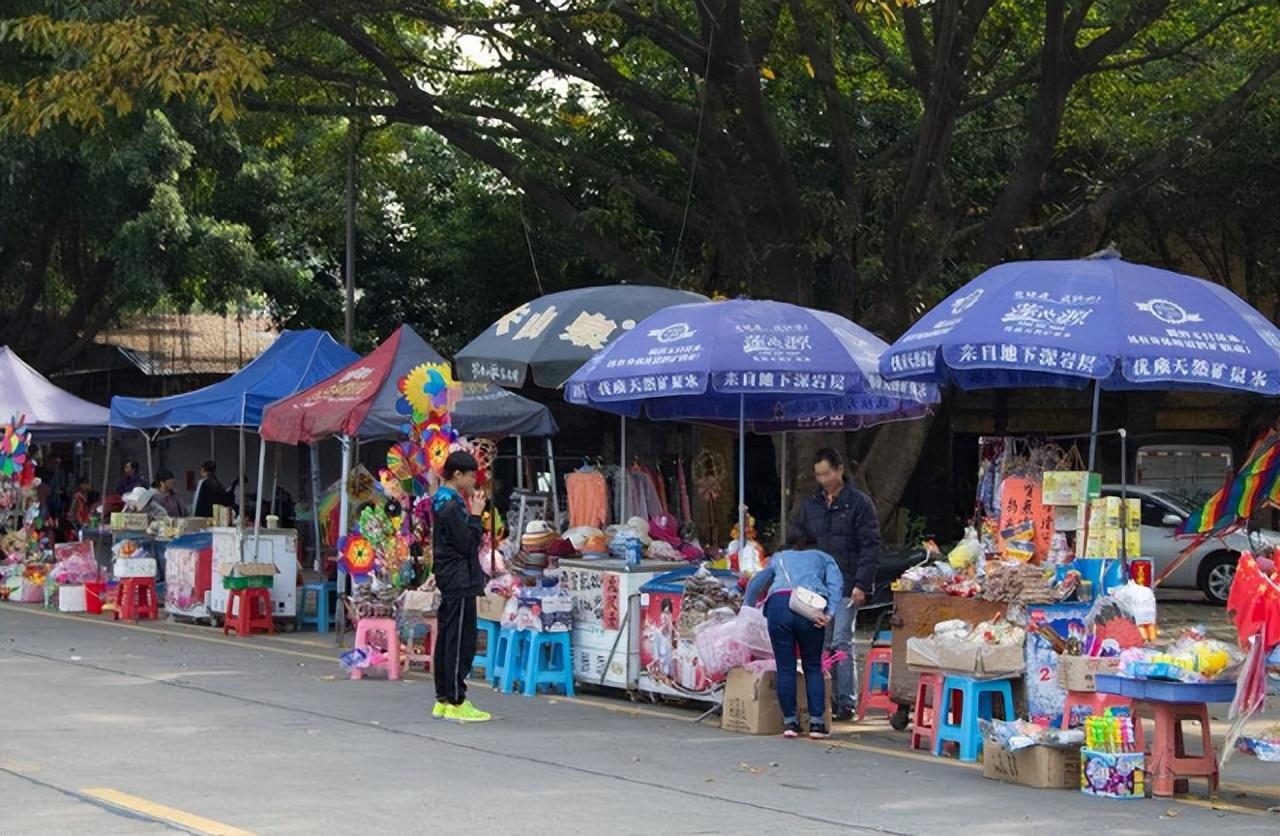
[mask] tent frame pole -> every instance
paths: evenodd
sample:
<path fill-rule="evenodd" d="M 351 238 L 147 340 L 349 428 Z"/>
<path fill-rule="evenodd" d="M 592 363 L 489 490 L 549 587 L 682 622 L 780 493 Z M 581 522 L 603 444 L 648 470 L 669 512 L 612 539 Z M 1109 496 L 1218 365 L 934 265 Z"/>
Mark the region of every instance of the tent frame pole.
<path fill-rule="evenodd" d="M 253 550 L 254 562 L 258 562 L 259 558 L 261 523 L 263 499 L 262 495 L 264 484 L 264 473 L 266 465 L 266 441 L 259 436 L 259 459 L 257 481 L 257 492 L 255 498 L 254 536 L 254 546 Z"/>
<path fill-rule="evenodd" d="M 351 468 L 350 456 L 352 448 L 351 438 L 344 434 L 339 437 L 342 451 L 342 465 L 339 486 L 340 495 L 338 548 L 340 556 L 346 541 L 349 522 L 350 502 L 348 483 Z M 346 610 L 341 604 L 347 593 L 347 573 L 339 561 L 338 576 L 338 591 L 339 604 L 337 614 L 337 627 L 336 644 L 342 644 L 346 626 Z"/>
<path fill-rule="evenodd" d="M 314 557 L 313 569 L 318 572 L 322 571 L 323 559 L 323 549 L 321 535 L 321 526 L 318 514 L 320 486 L 322 482 L 319 470 L 319 450 L 316 441 L 308 445 L 310 462 L 311 502 Z M 322 605 L 327 606 L 326 600 Z"/>

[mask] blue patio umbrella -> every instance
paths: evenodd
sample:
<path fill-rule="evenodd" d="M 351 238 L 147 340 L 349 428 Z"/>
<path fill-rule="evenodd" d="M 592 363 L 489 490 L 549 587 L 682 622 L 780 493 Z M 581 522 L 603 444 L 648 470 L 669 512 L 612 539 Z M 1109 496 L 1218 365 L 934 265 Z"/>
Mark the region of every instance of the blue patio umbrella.
<path fill-rule="evenodd" d="M 726 423 L 737 420 L 740 436 L 739 475 L 739 532 L 745 534 L 743 495 L 743 440 L 748 422 L 774 430 L 809 428 L 824 421 L 867 420 L 922 417 L 938 399 L 938 389 L 930 383 L 885 381 L 879 372 L 880 355 L 888 345 L 849 320 L 834 314 L 771 301 L 738 300 L 678 305 L 654 313 L 583 365 L 566 383 L 566 400 L 629 417 Z"/>
<path fill-rule="evenodd" d="M 1081 260 L 1010 262 L 987 270 L 925 315 L 881 357 L 881 371 L 887 380 L 954 384 L 965 390 L 1022 387 L 1082 388 L 1095 386 L 1089 467 L 1094 467 L 1100 390 L 1226 390 L 1271 396 L 1280 395 L 1280 329 L 1225 287 L 1189 276 L 1124 261 L 1112 249 Z"/>

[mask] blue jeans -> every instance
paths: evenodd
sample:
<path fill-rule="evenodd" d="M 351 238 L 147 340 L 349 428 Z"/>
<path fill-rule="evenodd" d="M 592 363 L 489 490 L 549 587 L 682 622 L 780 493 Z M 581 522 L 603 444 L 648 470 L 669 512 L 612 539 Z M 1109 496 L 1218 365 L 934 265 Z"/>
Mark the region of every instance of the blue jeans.
<path fill-rule="evenodd" d="M 826 631 L 826 649 L 832 652 L 843 650 L 848 658 L 835 666 L 833 680 L 833 712 L 838 713 L 855 711 L 858 698 L 858 670 L 856 656 L 854 652 L 853 635 L 858 607 L 850 606 L 851 598 L 845 598 L 837 606 L 836 612 Z"/>
<path fill-rule="evenodd" d="M 790 593 L 779 593 L 769 597 L 764 608 L 777 667 L 776 687 L 785 723 L 797 721 L 797 704 L 796 648 L 798 647 L 805 678 L 808 709 L 812 721 L 820 724 L 824 722 L 826 693 L 822 667 L 822 654 L 825 632 L 808 619 L 791 611 L 789 607 Z"/>

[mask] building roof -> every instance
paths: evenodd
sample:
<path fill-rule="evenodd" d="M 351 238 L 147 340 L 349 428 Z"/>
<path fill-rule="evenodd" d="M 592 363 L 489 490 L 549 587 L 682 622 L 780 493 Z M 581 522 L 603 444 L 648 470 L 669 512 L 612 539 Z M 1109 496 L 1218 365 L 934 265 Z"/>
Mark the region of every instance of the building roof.
<path fill-rule="evenodd" d="M 263 353 L 276 339 L 278 332 L 271 320 L 259 314 L 247 314 L 243 316 L 208 314 L 152 314 L 139 319 L 125 327 L 104 331 L 95 338 L 96 343 L 118 348 L 125 358 L 148 376 L 232 374 Z"/>

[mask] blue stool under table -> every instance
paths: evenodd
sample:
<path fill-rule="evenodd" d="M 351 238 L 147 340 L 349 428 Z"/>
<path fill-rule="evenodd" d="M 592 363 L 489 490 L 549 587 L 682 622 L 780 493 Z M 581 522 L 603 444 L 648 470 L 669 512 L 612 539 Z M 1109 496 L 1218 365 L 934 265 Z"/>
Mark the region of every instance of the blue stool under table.
<path fill-rule="evenodd" d="M 956 742 L 959 747 L 959 760 L 967 762 L 976 762 L 983 745 L 978 722 L 980 718 L 988 720 L 995 719 L 995 696 L 1002 698 L 1002 720 L 1014 719 L 1014 707 L 1012 687 L 1008 679 L 980 680 L 964 676 L 948 675 L 945 679 L 936 714 L 936 729 L 933 754 L 940 755 L 945 742 Z"/>
<path fill-rule="evenodd" d="M 495 621 L 483 619 L 477 619 L 477 631 L 485 634 L 485 650 L 482 656 L 477 656 L 473 662 L 473 671 L 478 669 L 483 671 L 484 678 L 493 685 L 497 685 L 497 665 L 500 625 Z"/>
<path fill-rule="evenodd" d="M 534 697 L 539 686 L 548 685 L 562 687 L 567 697 L 575 696 L 572 662 L 570 633 L 566 631 L 553 633 L 541 632 L 532 633 L 527 659 L 527 666 L 524 682 L 524 696 Z"/>
<path fill-rule="evenodd" d="M 305 583 L 300 587 L 297 605 L 297 622 L 299 630 L 313 624 L 316 628 L 317 633 L 324 634 L 328 633 L 330 629 L 332 611 L 330 605 L 331 595 L 336 596 L 337 585 L 333 581 Z M 314 614 L 307 615 L 308 600 L 311 596 L 315 598 L 315 610 Z"/>
<path fill-rule="evenodd" d="M 512 693 L 518 680 L 523 682 L 526 675 L 526 669 L 531 632 L 505 627 L 499 631 L 495 659 L 495 667 L 493 677 L 497 688 L 503 693 Z"/>

